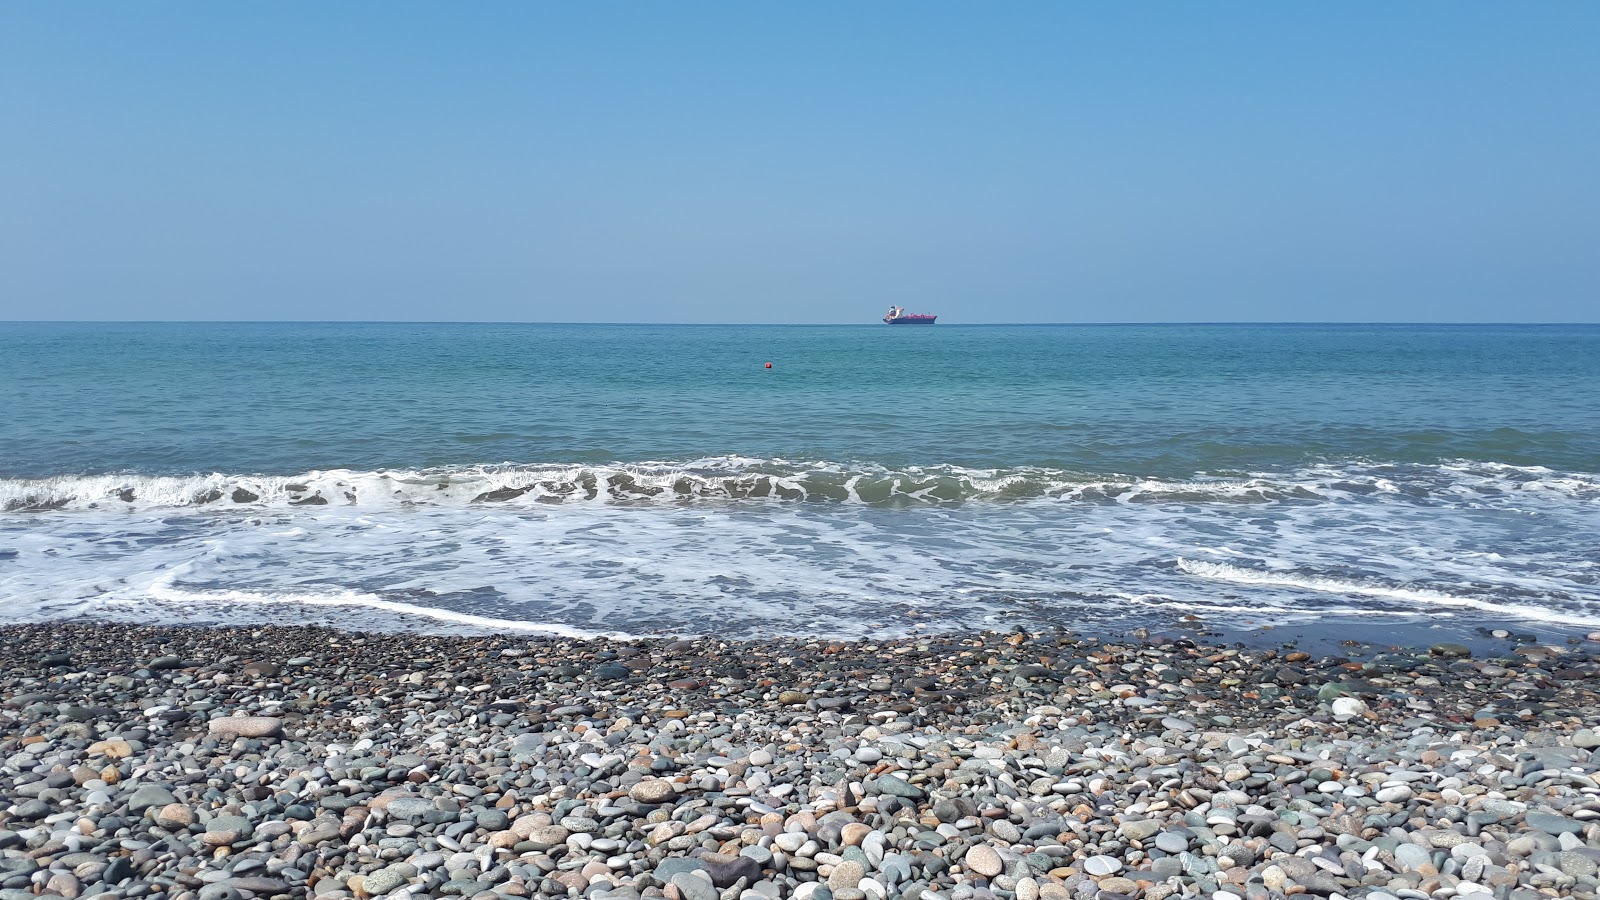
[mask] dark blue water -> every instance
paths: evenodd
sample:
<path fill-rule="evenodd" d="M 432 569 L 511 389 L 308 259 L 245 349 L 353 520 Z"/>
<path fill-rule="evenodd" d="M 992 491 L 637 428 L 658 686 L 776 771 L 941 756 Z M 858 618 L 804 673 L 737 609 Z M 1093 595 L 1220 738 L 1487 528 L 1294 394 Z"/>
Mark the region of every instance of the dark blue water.
<path fill-rule="evenodd" d="M 1556 630 L 1600 625 L 1600 326 L 1265 326 L 769 327 L 338 324 L 0 324 L 0 587 L 9 619 L 78 615 L 314 617 L 338 614 L 376 627 L 406 616 L 479 628 L 569 627 L 582 630 L 870 633 L 1052 622 L 1096 626 L 1168 622 L 1192 613 L 1227 629 L 1344 617 Z"/>

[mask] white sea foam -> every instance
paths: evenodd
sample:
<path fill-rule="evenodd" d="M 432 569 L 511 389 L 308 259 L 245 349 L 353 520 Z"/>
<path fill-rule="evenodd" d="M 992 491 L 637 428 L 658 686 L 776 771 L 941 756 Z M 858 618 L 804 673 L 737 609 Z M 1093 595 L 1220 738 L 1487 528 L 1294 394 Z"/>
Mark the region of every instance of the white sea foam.
<path fill-rule="evenodd" d="M 1286 587 L 1323 593 L 1366 596 L 1401 601 L 1421 609 L 1434 606 L 1465 607 L 1513 618 L 1557 624 L 1587 626 L 1600 624 L 1600 609 L 1575 614 L 1547 607 L 1502 603 L 1475 597 L 1455 595 L 1432 589 L 1389 585 L 1316 575 L 1244 568 L 1228 564 L 1178 558 L 1179 570 L 1195 576 L 1240 584 Z"/>
<path fill-rule="evenodd" d="M 1580 473 L 1458 463 L 1397 468 L 1358 461 L 1287 472 L 1171 479 L 1117 476 L 1035 467 L 988 469 L 950 465 L 891 468 L 868 464 L 719 457 L 685 461 L 603 466 L 501 465 L 389 471 L 325 470 L 292 475 L 232 475 L 217 473 L 188 476 L 111 475 L 67 476 L 43 479 L 0 479 L 0 511 L 37 513 L 64 510 L 351 506 L 378 510 L 423 506 L 471 506 L 517 508 L 556 504 L 627 502 L 681 503 L 706 500 L 823 501 L 884 505 L 1045 500 L 1108 503 L 1224 503 L 1267 504 L 1345 500 L 1370 494 L 1393 495 L 1402 502 L 1486 503 L 1505 496 L 1600 500 L 1600 478 Z"/>
<path fill-rule="evenodd" d="M 374 594 L 349 590 L 326 592 L 268 592 L 231 589 L 215 590 L 189 590 L 172 587 L 168 578 L 133 596 L 100 602 L 155 601 L 174 604 L 215 605 L 266 605 L 284 607 L 313 607 L 356 608 L 496 633 L 530 633 L 583 639 L 602 638 L 632 638 L 628 633 L 577 628 L 557 623 L 530 622 L 513 619 L 482 616 L 384 599 Z"/>
<path fill-rule="evenodd" d="M 428 623 L 427 627 L 497 631 L 877 635 L 1040 622 L 1110 630 L 1193 615 L 1222 628 L 1373 615 L 1419 620 L 1443 611 L 1465 621 L 1552 627 L 1600 622 L 1600 506 L 1585 477 L 1461 465 L 1399 467 L 1366 462 L 1180 480 L 1086 476 L 1058 470 L 874 466 L 772 459 L 715 458 L 623 467 L 496 467 L 398 472 L 320 472 L 291 477 L 96 478 L 0 482 L 0 503 L 42 495 L 62 509 L 0 515 L 0 620 L 101 613 L 182 621 L 192 616 Z M 247 486 L 259 499 L 235 502 L 227 491 Z M 500 500 L 483 496 L 504 487 L 519 492 Z M 295 505 L 316 494 L 327 504 Z"/>

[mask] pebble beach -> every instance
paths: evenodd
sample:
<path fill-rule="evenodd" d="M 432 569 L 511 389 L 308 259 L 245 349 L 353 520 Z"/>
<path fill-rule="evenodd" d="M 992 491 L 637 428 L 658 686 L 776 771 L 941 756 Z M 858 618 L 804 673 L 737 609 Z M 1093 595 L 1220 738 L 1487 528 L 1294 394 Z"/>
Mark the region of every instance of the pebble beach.
<path fill-rule="evenodd" d="M 875 642 L 567 639 L 366 634 L 307 627 L 196 628 L 57 623 L 0 628 L 0 900 L 45 896 L 171 900 L 282 898 L 550 897 L 595 900 L 1160 900 L 1170 898 L 1595 898 L 1600 861 L 1599 642 L 1349 649 L 1347 656 L 1202 644 L 1178 637 L 1081 638 L 1065 633 L 924 637 Z"/>

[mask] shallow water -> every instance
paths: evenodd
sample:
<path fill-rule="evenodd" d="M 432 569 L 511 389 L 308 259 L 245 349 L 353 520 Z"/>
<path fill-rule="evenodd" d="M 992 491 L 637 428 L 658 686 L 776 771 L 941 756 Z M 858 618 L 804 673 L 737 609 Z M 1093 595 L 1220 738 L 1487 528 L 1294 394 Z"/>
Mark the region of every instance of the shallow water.
<path fill-rule="evenodd" d="M 335 621 L 356 627 L 595 632 L 854 635 L 1056 624 L 1092 631 L 1175 626 L 1188 615 L 1223 631 L 1392 621 L 1397 640 L 1426 640 L 1428 626 L 1503 628 L 1553 637 L 1600 628 L 1600 353 L 1600 326 L 1199 326 L 853 327 L 185 324 L 181 325 L 0 325 L 0 620 L 92 615 L 146 621 Z"/>

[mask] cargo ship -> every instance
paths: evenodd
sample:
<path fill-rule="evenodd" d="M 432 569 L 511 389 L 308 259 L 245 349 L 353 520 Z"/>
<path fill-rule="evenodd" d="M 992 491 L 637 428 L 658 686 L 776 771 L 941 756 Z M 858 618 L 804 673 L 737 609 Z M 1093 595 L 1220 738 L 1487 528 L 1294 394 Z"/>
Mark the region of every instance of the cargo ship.
<path fill-rule="evenodd" d="M 923 324 L 930 325 L 935 323 L 937 316 L 926 314 L 907 314 L 902 306 L 891 306 L 883 321 L 888 324 L 894 325 L 905 324 Z"/>

